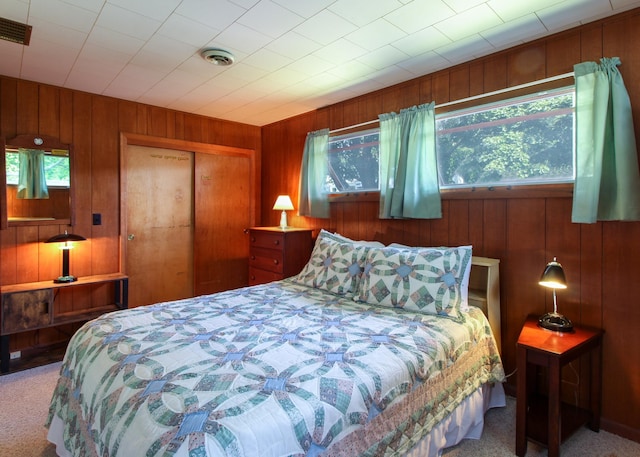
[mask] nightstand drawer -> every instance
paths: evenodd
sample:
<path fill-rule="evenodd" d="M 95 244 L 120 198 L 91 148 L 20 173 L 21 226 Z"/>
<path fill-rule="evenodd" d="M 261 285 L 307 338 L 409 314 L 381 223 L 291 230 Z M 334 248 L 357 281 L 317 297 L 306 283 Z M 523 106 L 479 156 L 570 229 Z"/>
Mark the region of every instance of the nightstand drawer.
<path fill-rule="evenodd" d="M 250 237 L 250 249 L 257 248 L 262 248 L 279 250 L 283 250 L 284 246 L 284 238 L 282 233 L 252 231 Z"/>
<path fill-rule="evenodd" d="M 283 252 L 276 250 L 255 247 L 251 249 L 249 260 L 250 267 L 263 269 L 269 271 L 282 274 L 283 272 Z"/>
<path fill-rule="evenodd" d="M 2 303 L 2 335 L 5 335 L 45 327 L 51 325 L 51 310 L 53 299 L 53 291 L 49 289 L 9 294 L 3 294 Z"/>

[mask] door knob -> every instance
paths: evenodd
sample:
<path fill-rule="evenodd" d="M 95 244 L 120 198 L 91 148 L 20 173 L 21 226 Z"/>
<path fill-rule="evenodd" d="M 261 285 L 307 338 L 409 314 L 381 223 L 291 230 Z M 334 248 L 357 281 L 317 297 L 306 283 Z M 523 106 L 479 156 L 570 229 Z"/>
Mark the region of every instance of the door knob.
<path fill-rule="evenodd" d="M 133 234 L 129 234 L 127 237 L 127 238 L 129 241 L 133 241 L 135 237 L 135 235 Z"/>

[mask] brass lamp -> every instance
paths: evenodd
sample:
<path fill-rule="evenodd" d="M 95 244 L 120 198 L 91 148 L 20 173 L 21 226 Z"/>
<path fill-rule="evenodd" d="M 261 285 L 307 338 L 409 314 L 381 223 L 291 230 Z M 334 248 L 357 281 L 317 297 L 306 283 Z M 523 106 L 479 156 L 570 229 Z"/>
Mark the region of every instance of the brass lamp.
<path fill-rule="evenodd" d="M 563 269 L 561 264 L 557 262 L 555 256 L 553 261 L 549 262 L 546 266 L 539 281 L 540 285 L 553 289 L 553 311 L 545 314 L 539 318 L 538 325 L 543 328 L 554 331 L 565 332 L 569 332 L 573 330 L 573 325 L 571 321 L 557 311 L 557 304 L 556 289 L 566 289 L 567 285 Z"/>
<path fill-rule="evenodd" d="M 45 241 L 45 243 L 54 243 L 56 242 L 63 243 L 60 247 L 63 256 L 62 265 L 62 275 L 53 281 L 56 283 L 66 283 L 75 281 L 79 278 L 69 274 L 69 250 L 74 246 L 69 242 L 76 241 L 83 241 L 87 239 L 79 235 L 68 233 L 66 230 L 65 233 L 56 235 Z"/>
<path fill-rule="evenodd" d="M 284 230 L 287 228 L 287 218 L 286 211 L 294 209 L 291 199 L 288 195 L 279 195 L 273 207 L 274 210 L 281 210 L 280 228 Z"/>

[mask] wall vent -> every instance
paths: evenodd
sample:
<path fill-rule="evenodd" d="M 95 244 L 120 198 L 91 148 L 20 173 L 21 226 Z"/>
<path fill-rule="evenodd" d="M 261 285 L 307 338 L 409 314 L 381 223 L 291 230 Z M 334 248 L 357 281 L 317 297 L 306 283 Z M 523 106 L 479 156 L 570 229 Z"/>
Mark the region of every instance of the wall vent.
<path fill-rule="evenodd" d="M 0 39 L 21 44 L 28 46 L 30 41 L 32 26 L 14 21 L 4 18 L 0 18 Z"/>

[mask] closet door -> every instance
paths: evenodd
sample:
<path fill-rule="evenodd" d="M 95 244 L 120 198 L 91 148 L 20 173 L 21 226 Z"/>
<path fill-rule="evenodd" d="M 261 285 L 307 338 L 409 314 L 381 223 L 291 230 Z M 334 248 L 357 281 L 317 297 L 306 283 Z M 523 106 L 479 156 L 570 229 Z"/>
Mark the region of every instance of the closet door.
<path fill-rule="evenodd" d="M 248 284 L 248 269 L 247 264 L 249 245 L 245 229 L 255 224 L 255 183 L 253 154 L 237 152 L 230 148 L 223 148 L 213 153 L 196 153 L 195 162 L 195 233 L 194 237 L 195 295 L 201 295 L 244 286 Z"/>
<path fill-rule="evenodd" d="M 193 152 L 133 145 L 129 145 L 123 155 L 125 184 L 123 198 L 125 203 L 124 222 L 124 234 L 126 246 L 125 272 L 129 277 L 129 303 L 131 307 L 190 297 L 193 293 Z"/>

